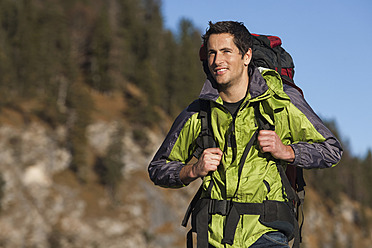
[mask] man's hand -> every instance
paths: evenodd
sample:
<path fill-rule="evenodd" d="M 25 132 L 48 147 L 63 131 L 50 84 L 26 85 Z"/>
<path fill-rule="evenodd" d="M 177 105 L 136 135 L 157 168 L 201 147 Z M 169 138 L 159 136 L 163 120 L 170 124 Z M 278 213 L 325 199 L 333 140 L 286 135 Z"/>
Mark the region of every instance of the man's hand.
<path fill-rule="evenodd" d="M 274 158 L 282 160 L 289 162 L 293 162 L 295 158 L 295 155 L 293 150 L 290 146 L 284 145 L 279 137 L 276 133 L 275 131 L 265 130 L 261 130 L 258 135 L 258 144 L 260 148 L 261 152 L 266 153 L 264 152 L 269 152 Z"/>
<path fill-rule="evenodd" d="M 218 148 L 209 148 L 204 150 L 198 161 L 194 164 L 190 164 L 185 166 L 181 169 L 180 176 L 181 181 L 185 184 L 187 184 L 199 177 L 204 177 L 210 172 L 216 171 L 218 166 L 219 165 L 222 158 L 223 152 Z"/>

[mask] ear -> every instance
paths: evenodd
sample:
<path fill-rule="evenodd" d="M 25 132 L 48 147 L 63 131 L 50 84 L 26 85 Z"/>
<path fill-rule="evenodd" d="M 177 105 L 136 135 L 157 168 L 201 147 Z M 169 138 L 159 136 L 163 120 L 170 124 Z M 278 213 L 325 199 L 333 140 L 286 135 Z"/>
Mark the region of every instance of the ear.
<path fill-rule="evenodd" d="M 244 65 L 247 66 L 248 66 L 252 58 L 252 50 L 250 47 L 246 53 L 243 58 L 244 62 Z"/>

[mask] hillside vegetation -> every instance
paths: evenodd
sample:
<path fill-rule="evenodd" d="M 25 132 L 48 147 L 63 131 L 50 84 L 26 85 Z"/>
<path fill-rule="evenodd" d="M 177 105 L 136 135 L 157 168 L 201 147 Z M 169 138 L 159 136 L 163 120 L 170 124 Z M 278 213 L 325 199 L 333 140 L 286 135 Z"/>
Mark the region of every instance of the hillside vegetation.
<path fill-rule="evenodd" d="M 160 0 L 97 0 L 93 1 L 75 0 L 34 0 L 28 1 L 0 0 L 0 123 L 3 146 L 12 156 L 20 158 L 16 161 L 10 160 L 13 175 L 31 168 L 35 161 L 46 155 L 53 156 L 53 149 L 42 150 L 32 159 L 19 159 L 28 153 L 24 146 L 25 138 L 18 132 L 44 132 L 52 137 L 51 142 L 67 156 L 53 178 L 58 183 L 66 183 L 70 186 L 87 190 L 85 196 L 91 200 L 95 197 L 86 187 L 94 188 L 102 197 L 107 194 L 113 207 L 122 200 L 123 185 L 136 181 L 122 174 L 132 170 L 130 159 L 122 160 L 135 147 L 141 147 L 141 154 L 144 158 L 139 177 L 146 177 L 146 164 L 159 144 L 151 135 L 156 135 L 161 139 L 168 130 L 174 117 L 197 96 L 205 79 L 198 56 L 201 39 L 201 32 L 187 19 L 181 20 L 177 34 L 164 28 Z M 344 142 L 345 153 L 339 165 L 331 169 L 305 171 L 305 177 L 308 186 L 319 199 L 329 202 L 327 212 L 335 214 L 330 206 L 341 206 L 345 197 L 359 206 L 361 210 L 352 219 L 356 225 L 365 230 L 365 237 L 371 237 L 371 216 L 366 209 L 372 208 L 372 151 L 364 157 L 354 157 Z M 0 176 L 0 202 L 3 206 L 10 185 L 6 183 L 10 172 L 1 167 Z M 52 230 L 51 240 L 47 242 L 52 247 L 69 247 L 60 245 L 61 235 L 58 228 Z M 338 135 L 337 124 L 327 119 L 327 125 Z M 147 231 L 143 235 L 150 244 L 154 238 Z M 142 198 L 138 200 L 143 204 L 146 192 L 142 192 Z M 122 142 L 128 138 L 129 132 L 131 142 Z M 58 193 L 68 195 L 61 188 Z M 33 129 L 35 122 L 38 127 Z"/>
<path fill-rule="evenodd" d="M 200 33 L 195 29 L 190 21 L 184 20 L 180 22 L 180 32 L 176 34 L 164 29 L 158 1 L 149 0 L 145 1 L 128 0 L 120 1 L 81 1 L 69 0 L 61 2 L 52 0 L 42 1 L 11 1 L 5 0 L 0 2 L 0 110 L 4 111 L 11 110 L 19 112 L 26 124 L 31 119 L 36 118 L 53 128 L 59 125 L 67 125 L 69 138 L 67 145 L 74 155 L 70 165 L 81 180 L 85 180 L 83 171 L 86 164 L 86 127 L 98 116 L 93 114 L 95 110 L 94 97 L 97 93 L 108 95 L 121 95 L 123 110 L 110 118 L 124 119 L 130 125 L 138 129 L 136 133 L 140 139 L 146 139 L 141 133 L 142 127 L 151 125 L 166 129 L 163 123 L 166 116 L 173 116 L 186 106 L 192 98 L 196 96 L 201 87 L 203 76 L 198 58 L 198 48 L 200 44 Z"/>

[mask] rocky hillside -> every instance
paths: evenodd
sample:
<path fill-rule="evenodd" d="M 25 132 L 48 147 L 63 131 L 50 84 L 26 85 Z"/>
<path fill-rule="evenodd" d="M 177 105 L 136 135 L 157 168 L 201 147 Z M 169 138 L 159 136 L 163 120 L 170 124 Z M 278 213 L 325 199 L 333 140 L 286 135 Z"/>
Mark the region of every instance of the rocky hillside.
<path fill-rule="evenodd" d="M 1 172 L 0 185 L 1 202 L 0 223 L 0 247 L 9 248 L 25 247 L 54 248 L 71 248 L 75 247 L 94 248 L 140 248 L 164 248 L 185 247 L 185 236 L 188 230 L 181 227 L 180 223 L 189 201 L 198 187 L 198 181 L 186 188 L 174 190 L 155 187 L 147 176 L 147 165 L 164 136 L 147 129 L 143 131 L 148 139 L 146 143 L 138 142 L 137 137 L 129 125 L 124 127 L 122 160 L 125 165 L 122 171 L 124 177 L 113 198 L 109 189 L 101 184 L 93 168 L 87 170 L 87 181 L 82 184 L 68 167 L 73 155 L 64 147 L 66 136 L 66 127 L 60 126 L 53 129 L 32 118 L 27 124 L 16 121 L 20 118 L 17 113 L 9 111 L 1 115 L 0 138 L 0 168 Z M 322 199 L 308 184 L 305 208 L 305 221 L 303 229 L 303 243 L 305 248 L 332 247 L 342 248 L 357 247 L 372 247 L 372 210 L 363 208 L 343 195 L 337 204 L 328 199 Z M 86 132 L 92 164 L 95 157 L 106 153 L 112 138 L 112 134 L 118 128 L 120 121 L 103 118 L 98 118 L 88 127 Z M 101 110 L 108 115 L 110 107 L 106 111 Z"/>

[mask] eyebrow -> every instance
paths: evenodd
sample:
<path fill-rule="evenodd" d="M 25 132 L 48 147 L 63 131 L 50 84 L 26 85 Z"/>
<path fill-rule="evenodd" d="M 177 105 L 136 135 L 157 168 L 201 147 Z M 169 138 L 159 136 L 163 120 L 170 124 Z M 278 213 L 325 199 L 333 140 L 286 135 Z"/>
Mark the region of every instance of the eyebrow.
<path fill-rule="evenodd" d="M 224 47 L 224 48 L 219 49 L 219 51 L 233 51 L 233 49 L 228 47 Z M 208 49 L 208 53 L 210 52 L 214 52 L 217 50 L 215 49 Z"/>
<path fill-rule="evenodd" d="M 223 51 L 233 51 L 233 49 L 228 47 L 226 47 L 219 50 Z"/>

